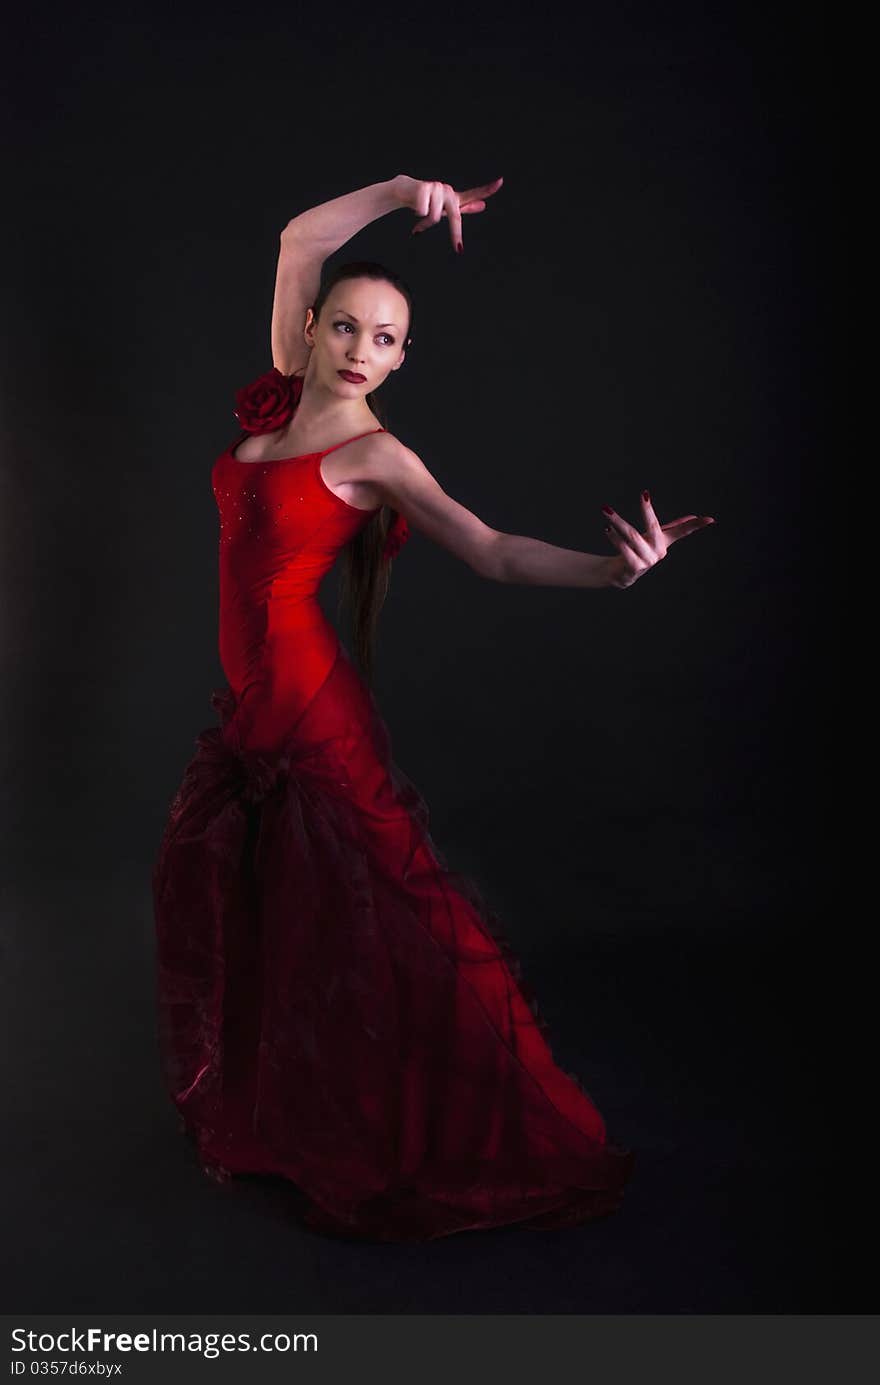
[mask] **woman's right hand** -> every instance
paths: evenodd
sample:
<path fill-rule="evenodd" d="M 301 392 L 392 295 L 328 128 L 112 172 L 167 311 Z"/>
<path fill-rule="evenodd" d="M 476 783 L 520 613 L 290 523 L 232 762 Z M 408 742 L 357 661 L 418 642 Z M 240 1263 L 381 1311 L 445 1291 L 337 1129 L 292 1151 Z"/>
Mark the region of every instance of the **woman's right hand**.
<path fill-rule="evenodd" d="M 503 183 L 503 176 L 488 183 L 457 193 L 450 185 L 436 181 L 417 180 L 406 175 L 398 175 L 395 184 L 401 205 L 411 208 L 420 218 L 412 228 L 411 234 L 416 234 L 435 224 L 445 215 L 448 219 L 453 248 L 461 252 L 463 248 L 461 222 L 461 215 L 482 212 L 485 208 L 487 198 L 495 193 Z"/>

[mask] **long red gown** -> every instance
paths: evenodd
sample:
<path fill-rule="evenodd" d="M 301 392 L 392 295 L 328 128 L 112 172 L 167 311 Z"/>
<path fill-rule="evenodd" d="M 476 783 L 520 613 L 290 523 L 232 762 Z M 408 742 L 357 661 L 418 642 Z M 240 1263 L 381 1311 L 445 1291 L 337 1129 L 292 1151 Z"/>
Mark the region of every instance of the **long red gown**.
<path fill-rule="evenodd" d="M 566 1227 L 615 1211 L 636 1156 L 607 1137 L 604 1120 L 578 1078 L 555 1065 L 545 1022 L 495 916 L 470 878 L 450 870 L 429 834 L 426 802 L 392 759 L 389 735 L 372 695 L 317 601 L 318 587 L 341 549 L 373 514 L 344 502 L 324 483 L 321 452 L 265 462 L 243 462 L 233 455 L 244 433 L 213 463 L 212 484 L 220 515 L 220 659 L 228 686 L 211 694 L 221 724 L 202 731 L 173 800 L 153 870 L 159 1046 L 164 1081 L 206 1172 L 222 1179 L 243 1172 L 283 1175 L 300 1190 L 303 1222 L 326 1234 L 386 1241 L 423 1241 L 457 1232 L 517 1223 L 530 1229 Z"/>

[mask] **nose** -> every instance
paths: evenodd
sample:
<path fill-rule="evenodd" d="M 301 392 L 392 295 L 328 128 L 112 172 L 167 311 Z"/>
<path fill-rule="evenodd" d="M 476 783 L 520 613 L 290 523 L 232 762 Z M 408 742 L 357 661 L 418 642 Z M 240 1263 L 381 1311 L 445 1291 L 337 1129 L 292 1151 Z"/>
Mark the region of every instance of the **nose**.
<path fill-rule="evenodd" d="M 358 364 L 362 364 L 365 357 L 365 349 L 353 340 L 347 355 L 351 361 Z"/>

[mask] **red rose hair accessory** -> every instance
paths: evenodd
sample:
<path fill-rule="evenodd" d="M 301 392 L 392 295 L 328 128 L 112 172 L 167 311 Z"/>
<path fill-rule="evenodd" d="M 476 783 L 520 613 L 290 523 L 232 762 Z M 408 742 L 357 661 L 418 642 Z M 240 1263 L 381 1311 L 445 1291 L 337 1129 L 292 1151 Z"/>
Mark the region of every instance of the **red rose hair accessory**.
<path fill-rule="evenodd" d="M 383 552 L 383 558 L 386 562 L 397 555 L 409 536 L 408 525 L 404 514 L 398 513 L 386 536 Z"/>
<path fill-rule="evenodd" d="M 236 408 L 233 412 L 243 430 L 252 434 L 262 434 L 274 431 L 285 425 L 292 416 L 302 392 L 303 378 L 283 375 L 277 368 L 273 368 L 236 393 Z"/>

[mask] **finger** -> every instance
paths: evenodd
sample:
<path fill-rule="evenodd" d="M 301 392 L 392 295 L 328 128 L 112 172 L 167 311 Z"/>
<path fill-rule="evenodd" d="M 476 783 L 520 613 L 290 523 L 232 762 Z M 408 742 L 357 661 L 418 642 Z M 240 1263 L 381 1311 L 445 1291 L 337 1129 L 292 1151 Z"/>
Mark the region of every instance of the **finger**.
<path fill-rule="evenodd" d="M 646 489 L 641 492 L 640 499 L 647 526 L 654 534 L 660 530 L 660 523 L 653 506 L 649 491 Z"/>
<path fill-rule="evenodd" d="M 502 176 L 490 182 L 464 191 L 459 194 L 460 201 L 469 203 L 477 199 L 482 200 L 492 195 L 499 190 L 504 181 Z"/>
<path fill-rule="evenodd" d="M 663 530 L 667 543 L 670 544 L 691 533 L 714 524 L 715 520 L 710 516 L 691 516 L 667 526 Z"/>
<path fill-rule="evenodd" d="M 424 184 L 424 195 L 419 206 L 420 220 L 411 228 L 411 234 L 419 233 L 438 222 L 443 212 L 445 185 L 438 182 Z M 422 210 L 426 199 L 427 205 Z"/>
<path fill-rule="evenodd" d="M 457 251 L 462 244 L 462 226 L 458 198 L 454 190 L 448 184 L 445 189 L 444 206 L 448 221 L 453 250 Z"/>
<path fill-rule="evenodd" d="M 644 563 L 633 552 L 623 537 L 610 525 L 605 527 L 605 534 L 609 541 L 617 550 L 624 563 L 624 575 L 639 576 L 644 569 Z"/>
<path fill-rule="evenodd" d="M 415 203 L 413 209 L 420 219 L 416 223 L 412 229 L 413 233 L 424 228 L 430 209 L 430 199 L 432 184 L 424 180 L 419 182 L 416 192 Z"/>
<path fill-rule="evenodd" d="M 486 196 L 491 196 L 500 189 L 503 184 L 504 180 L 502 175 L 481 186 L 479 190 L 481 195 Z"/>
<path fill-rule="evenodd" d="M 609 523 L 614 526 L 636 554 L 644 561 L 650 563 L 655 560 L 655 555 L 650 545 L 638 531 L 609 507 L 603 506 L 603 511 L 606 515 Z"/>

